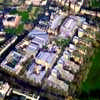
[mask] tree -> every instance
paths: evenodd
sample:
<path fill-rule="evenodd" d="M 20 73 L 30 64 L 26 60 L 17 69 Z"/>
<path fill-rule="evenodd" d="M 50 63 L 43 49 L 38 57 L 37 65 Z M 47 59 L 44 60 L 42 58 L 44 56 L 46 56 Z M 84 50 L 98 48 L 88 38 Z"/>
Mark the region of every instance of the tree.
<path fill-rule="evenodd" d="M 5 32 L 9 34 L 16 35 L 21 35 L 24 29 L 23 24 L 20 24 L 18 27 L 14 28 L 9 28 L 9 27 L 5 29 Z"/>
<path fill-rule="evenodd" d="M 95 9 L 96 15 L 95 13 L 95 17 L 97 17 L 97 14 L 98 10 L 96 9 L 100 8 L 100 1 L 98 0 L 91 0 L 89 6 L 91 8 Z"/>

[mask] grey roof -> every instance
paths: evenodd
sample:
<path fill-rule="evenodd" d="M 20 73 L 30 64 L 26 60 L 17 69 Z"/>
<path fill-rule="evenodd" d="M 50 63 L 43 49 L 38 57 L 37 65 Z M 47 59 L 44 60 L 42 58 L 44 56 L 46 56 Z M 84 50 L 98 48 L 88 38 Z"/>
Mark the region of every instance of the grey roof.
<path fill-rule="evenodd" d="M 28 35 L 29 38 L 34 38 L 34 37 L 38 38 L 42 40 L 46 40 L 44 41 L 47 42 L 49 38 L 47 33 L 39 30 L 34 29 L 34 30 L 31 31 Z"/>
<path fill-rule="evenodd" d="M 33 52 L 38 49 L 38 45 L 36 45 L 32 43 L 25 49 L 29 52 Z"/>
<path fill-rule="evenodd" d="M 56 15 L 53 21 L 52 20 L 51 29 L 55 30 L 53 29 L 55 29 L 59 26 L 64 18 L 64 16 L 60 15 Z"/>
<path fill-rule="evenodd" d="M 33 38 L 36 36 L 49 35 L 47 33 L 39 30 L 34 29 L 34 30 L 31 31 L 28 35 L 28 37 Z"/>

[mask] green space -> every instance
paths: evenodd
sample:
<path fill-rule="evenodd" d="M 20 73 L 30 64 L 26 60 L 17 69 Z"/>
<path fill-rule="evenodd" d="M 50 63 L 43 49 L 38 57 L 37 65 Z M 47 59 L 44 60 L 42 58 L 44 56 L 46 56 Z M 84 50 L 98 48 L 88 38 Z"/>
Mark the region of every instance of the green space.
<path fill-rule="evenodd" d="M 98 0 L 90 0 L 89 6 L 93 8 L 100 8 L 100 1 Z"/>
<path fill-rule="evenodd" d="M 9 34 L 15 35 L 19 35 L 23 33 L 24 29 L 24 23 L 25 23 L 29 20 L 29 16 L 28 11 L 23 11 L 23 12 L 15 10 L 9 13 L 12 14 L 19 14 L 17 15 L 21 16 L 21 21 L 19 25 L 17 26 L 19 27 L 13 28 L 8 28 L 10 27 L 6 28 L 5 27 L 5 32 Z"/>
<path fill-rule="evenodd" d="M 55 40 L 56 45 L 60 47 L 64 50 L 64 49 L 69 43 L 70 39 L 68 38 L 66 39 L 61 39 Z"/>
<path fill-rule="evenodd" d="M 18 35 L 22 34 L 22 33 L 24 29 L 24 24 L 20 24 L 18 27 L 14 28 L 6 28 L 5 31 L 6 33 L 14 35 Z"/>
<path fill-rule="evenodd" d="M 80 99 L 83 100 L 100 100 L 100 99 L 96 98 L 98 99 L 95 98 L 89 97 L 85 99 Z"/>
<path fill-rule="evenodd" d="M 99 78 L 100 72 L 100 64 L 99 66 L 100 58 L 100 48 L 97 48 L 95 51 L 94 55 L 95 53 L 95 55 L 92 62 L 93 62 L 92 66 L 91 67 L 90 72 L 89 72 L 87 80 L 84 82 L 83 83 L 81 89 L 82 93 L 84 93 L 88 94 L 92 91 L 100 90 L 100 76 Z M 100 100 L 100 99 L 96 98 L 89 97 L 90 98 L 82 99 L 80 100 Z"/>
<path fill-rule="evenodd" d="M 12 5 L 12 4 L 11 0 L 0 0 L 0 3 L 3 3 L 4 8 L 6 5 L 6 7 Z"/>
<path fill-rule="evenodd" d="M 29 11 L 30 11 L 29 14 L 29 18 L 30 20 L 34 20 L 37 19 L 38 15 L 42 12 L 43 8 L 39 7 L 31 7 L 30 5 Z M 31 12 L 30 10 L 31 9 Z"/>
<path fill-rule="evenodd" d="M 31 21 L 32 22 L 36 19 L 37 19 L 38 16 L 41 12 L 41 8 L 39 7 L 30 7 L 29 10 L 25 11 L 12 10 L 10 13 L 11 14 L 19 14 L 17 15 L 21 16 L 21 21 L 19 26 L 15 28 L 7 28 L 5 29 L 6 33 L 13 34 L 14 35 L 18 35 L 22 34 L 22 33 L 24 29 L 24 24 L 27 22 Z"/>
<path fill-rule="evenodd" d="M 83 83 L 82 90 L 86 91 L 87 92 L 91 91 L 89 90 L 100 89 L 100 83 L 99 85 L 100 81 L 100 78 L 98 77 L 100 73 L 99 70 L 100 72 L 100 65 L 99 67 L 100 57 L 100 49 L 98 49 L 94 52 L 96 53 L 94 59 L 93 60 L 93 64 L 88 75 L 88 76 L 87 80 Z"/>
<path fill-rule="evenodd" d="M 25 21 L 29 20 L 29 12 L 27 11 L 20 11 L 14 10 L 9 13 L 11 14 L 19 14 L 17 15 L 21 16 L 21 21 L 23 22 L 27 22 Z"/>

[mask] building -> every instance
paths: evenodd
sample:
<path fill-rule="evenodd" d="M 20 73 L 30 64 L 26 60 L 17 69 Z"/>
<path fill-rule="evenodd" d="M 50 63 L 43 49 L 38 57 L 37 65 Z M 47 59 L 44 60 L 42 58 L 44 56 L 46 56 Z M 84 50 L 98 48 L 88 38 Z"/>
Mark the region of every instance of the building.
<path fill-rule="evenodd" d="M 57 69 L 55 68 L 53 68 L 51 72 L 51 76 L 50 74 L 49 76 L 45 82 L 46 82 L 48 88 L 49 87 L 53 87 L 54 89 L 58 89 L 59 91 L 62 90 L 67 93 L 68 93 L 69 85 L 63 81 L 61 80 L 59 80 L 58 75 L 59 77 L 59 73 Z"/>
<path fill-rule="evenodd" d="M 84 36 L 85 35 L 85 31 L 83 29 L 79 28 L 78 31 L 78 37 L 80 38 Z M 85 26 L 84 27 L 85 29 Z"/>
<path fill-rule="evenodd" d="M 74 3 L 78 1 L 79 0 L 66 0 L 64 1 Z"/>
<path fill-rule="evenodd" d="M 46 81 L 47 86 L 52 87 L 55 89 L 58 89 L 59 91 L 62 90 L 67 93 L 68 93 L 69 85 L 55 77 L 51 75 L 50 75 Z"/>
<path fill-rule="evenodd" d="M 0 31 L 3 31 L 4 28 L 3 23 L 4 14 L 3 11 L 0 11 Z"/>
<path fill-rule="evenodd" d="M 15 44 L 15 40 L 16 41 L 18 37 L 16 36 L 9 36 L 11 37 L 7 36 L 6 36 L 5 32 L 3 33 L 4 32 L 0 32 L 1 34 L 1 42 L 2 46 L 0 48 L 0 56 L 10 47 L 14 42 Z M 4 37 L 4 35 L 5 35 L 5 36 Z"/>
<path fill-rule="evenodd" d="M 65 66 L 64 67 L 65 70 L 68 70 L 74 73 L 78 72 L 80 70 L 80 66 L 76 64 L 72 61 L 68 60 Z"/>
<path fill-rule="evenodd" d="M 79 42 L 79 37 L 75 36 L 74 36 L 72 40 L 75 45 Z M 81 36 L 83 35 L 79 34 L 77 34 Z"/>
<path fill-rule="evenodd" d="M 25 54 L 29 56 L 30 55 L 31 57 L 31 55 L 35 56 L 37 53 L 39 49 L 39 46 L 37 44 L 31 43 L 26 47 L 27 48 L 23 51 L 25 51 Z"/>
<path fill-rule="evenodd" d="M 50 29 L 54 31 L 61 25 L 62 21 L 64 18 L 64 16 L 62 15 L 58 15 L 52 14 L 51 17 L 51 22 Z"/>
<path fill-rule="evenodd" d="M 4 42 L 5 41 L 5 37 L 6 33 L 1 31 L 0 34 L 0 43 Z"/>
<path fill-rule="evenodd" d="M 76 46 L 74 44 L 70 43 L 69 46 L 70 47 L 66 47 L 66 51 L 68 48 L 69 52 L 72 52 L 76 50 Z"/>
<path fill-rule="evenodd" d="M 79 0 L 55 0 L 59 2 L 70 3 L 68 2 L 74 3 L 78 1 Z"/>
<path fill-rule="evenodd" d="M 19 0 L 12 0 L 13 5 L 14 4 L 18 4 Z"/>
<path fill-rule="evenodd" d="M 18 50 L 19 49 L 23 49 L 27 47 L 30 43 L 30 41 L 25 38 L 21 41 L 21 42 L 16 45 L 16 49 Z"/>
<path fill-rule="evenodd" d="M 30 95 L 30 94 L 24 91 L 24 93 L 22 90 L 18 89 L 13 89 L 12 93 L 10 97 L 7 98 L 10 100 L 16 100 L 14 99 L 21 100 L 39 100 L 40 98 L 39 94 L 38 96 L 34 93 Z"/>
<path fill-rule="evenodd" d="M 63 6 L 67 6 L 68 7 L 70 3 L 70 6 L 71 10 L 75 10 L 73 11 L 77 13 L 78 11 L 79 13 L 79 11 L 82 6 L 84 2 L 84 0 L 52 0 L 55 1 L 61 5 Z"/>
<path fill-rule="evenodd" d="M 60 54 L 61 52 L 61 48 L 55 45 L 55 41 L 54 44 L 52 40 L 52 44 L 49 44 L 47 45 L 48 49 L 49 52 L 53 52 L 57 54 Z"/>
<path fill-rule="evenodd" d="M 58 56 L 54 53 L 44 52 L 40 51 L 36 58 L 36 63 L 40 64 L 47 67 L 46 68 L 46 69 L 51 68 L 55 62 L 57 57 Z"/>
<path fill-rule="evenodd" d="M 83 65 L 83 58 L 84 54 L 83 56 L 82 53 L 76 50 L 72 52 L 72 56 L 71 56 L 74 60 L 76 62 L 81 65 L 82 63 Z"/>
<path fill-rule="evenodd" d="M 10 15 L 8 14 L 4 16 L 3 25 L 6 27 L 17 27 L 19 25 L 21 18 L 20 16 L 16 15 Z"/>
<path fill-rule="evenodd" d="M 47 42 L 41 37 L 34 37 L 36 38 L 32 39 L 32 43 L 36 44 L 40 47 L 38 48 L 41 48 L 46 45 Z"/>
<path fill-rule="evenodd" d="M 1 67 L 9 72 L 11 72 L 15 74 L 18 74 L 22 68 L 22 66 L 20 66 L 21 58 L 22 60 L 22 55 L 17 52 L 13 51 L 12 50 L 6 58 L 5 58 L 1 64 Z"/>
<path fill-rule="evenodd" d="M 39 30 L 32 30 L 25 39 L 22 40 L 16 47 L 17 51 L 22 54 L 25 55 L 29 56 L 33 55 L 35 57 L 37 53 L 40 48 L 44 48 L 42 47 L 44 46 L 48 43 L 49 39 L 48 38 L 48 34 L 45 32 L 43 32 Z"/>
<path fill-rule="evenodd" d="M 26 73 L 26 77 L 30 80 L 32 80 L 34 84 L 41 84 L 44 77 L 46 73 L 45 67 L 41 65 L 38 65 L 34 63 L 32 63 L 29 67 L 28 71 Z"/>
<path fill-rule="evenodd" d="M 46 5 L 47 0 L 44 0 L 44 2 L 41 0 L 32 0 L 32 4 L 38 6 L 42 5 Z"/>
<path fill-rule="evenodd" d="M 87 28 L 89 28 L 89 24 L 87 22 L 83 22 L 82 27 L 85 31 Z"/>
<path fill-rule="evenodd" d="M 55 66 L 55 69 L 58 70 L 59 74 L 60 74 L 59 78 L 65 80 L 63 81 L 67 81 L 72 82 L 74 79 L 74 74 L 73 74 L 68 71 L 63 69 L 63 66 L 62 66 L 58 64 L 58 65 Z"/>
<path fill-rule="evenodd" d="M 77 20 L 76 22 L 75 20 L 71 18 L 67 18 L 62 25 L 60 29 L 61 36 L 64 37 L 72 37 L 75 32 L 75 30 L 78 28 L 77 24 Z"/>
<path fill-rule="evenodd" d="M 26 0 L 25 3 L 27 5 L 31 5 L 32 4 L 32 0 Z"/>
<path fill-rule="evenodd" d="M 46 5 L 47 1 L 48 0 L 26 0 L 25 3 L 26 5 L 30 5 L 31 4 L 35 6 L 42 6 Z"/>
<path fill-rule="evenodd" d="M 64 51 L 63 56 L 61 56 L 57 63 L 58 64 L 60 64 L 64 66 L 68 60 L 69 60 L 71 55 L 70 52 L 66 51 Z"/>
<path fill-rule="evenodd" d="M 48 33 L 47 33 L 43 31 L 38 29 L 35 29 L 31 31 L 28 35 L 28 37 L 33 39 L 35 37 L 43 38 L 45 42 L 46 41 L 47 43 L 48 39 Z"/>
<path fill-rule="evenodd" d="M 31 31 L 28 35 L 28 37 L 32 39 L 32 43 L 34 43 L 38 45 L 39 45 L 40 49 L 41 48 L 45 45 L 48 44 L 49 40 L 49 37 L 47 33 L 42 31 L 38 29 L 35 29 Z"/>
<path fill-rule="evenodd" d="M 72 37 L 76 31 L 77 28 L 82 25 L 82 23 L 86 20 L 84 18 L 77 16 L 68 16 L 70 17 L 66 18 L 64 22 L 60 28 L 60 36 L 63 37 Z"/>
<path fill-rule="evenodd" d="M 27 55 L 28 57 L 32 55 L 35 56 L 37 53 L 39 49 L 39 45 L 34 43 L 32 43 L 32 40 L 28 40 L 28 38 L 23 39 L 18 45 L 16 45 L 17 52 L 18 52 L 24 55 Z"/>
<path fill-rule="evenodd" d="M 10 94 L 11 90 L 10 86 L 6 81 L 5 83 L 3 82 L 1 83 L 0 84 L 0 100 L 4 100 L 5 96 L 8 96 Z"/>

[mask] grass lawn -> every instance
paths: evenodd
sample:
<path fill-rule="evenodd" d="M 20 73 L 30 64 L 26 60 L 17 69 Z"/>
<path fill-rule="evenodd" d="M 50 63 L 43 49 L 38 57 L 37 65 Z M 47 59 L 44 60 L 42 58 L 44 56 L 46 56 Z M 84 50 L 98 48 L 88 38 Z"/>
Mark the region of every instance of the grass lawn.
<path fill-rule="evenodd" d="M 81 88 L 82 90 L 82 92 L 84 92 L 88 94 L 89 94 L 90 97 L 85 100 L 100 100 L 100 98 L 98 99 L 99 98 L 95 99 L 97 98 L 92 98 L 90 95 L 91 92 L 94 91 L 93 93 L 94 95 L 99 94 L 97 91 L 98 89 L 100 92 L 100 75 L 99 77 L 100 73 L 100 63 L 99 65 L 100 61 L 100 48 L 98 49 L 96 49 L 95 54 L 95 56 L 93 60 L 93 64 L 88 75 L 88 76 L 87 80 L 83 83 Z M 80 100 L 84 100 L 86 99 L 82 99 Z"/>
<path fill-rule="evenodd" d="M 95 98 L 89 97 L 85 99 L 80 99 L 83 100 L 100 100 L 100 99 L 96 98 L 98 99 Z"/>
<path fill-rule="evenodd" d="M 88 75 L 88 76 L 87 80 L 83 83 L 82 90 L 86 91 L 87 92 L 91 91 L 89 90 L 100 89 L 100 77 L 98 77 L 100 74 L 100 64 L 99 66 L 100 60 L 100 49 L 97 49 L 95 52 L 96 52 L 95 56 L 96 55 L 93 60 L 93 64 Z"/>

